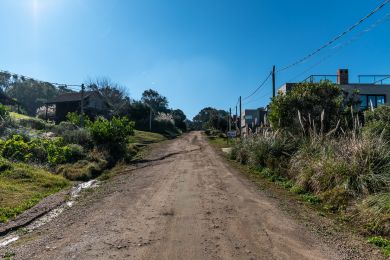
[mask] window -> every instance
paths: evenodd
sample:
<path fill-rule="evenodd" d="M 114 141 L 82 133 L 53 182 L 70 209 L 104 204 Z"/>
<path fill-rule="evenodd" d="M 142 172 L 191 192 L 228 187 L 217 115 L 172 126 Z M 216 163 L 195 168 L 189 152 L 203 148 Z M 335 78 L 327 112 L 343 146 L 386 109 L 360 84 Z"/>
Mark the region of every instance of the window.
<path fill-rule="evenodd" d="M 367 100 L 367 96 L 365 95 L 360 95 L 360 102 L 361 100 L 360 107 L 362 108 L 366 108 L 368 107 Z"/>
<path fill-rule="evenodd" d="M 383 105 L 386 103 L 386 96 L 384 95 L 367 95 L 361 94 L 360 97 L 360 107 L 361 109 L 365 109 L 371 106 L 376 107 Z"/>
<path fill-rule="evenodd" d="M 383 96 L 377 96 L 377 106 L 380 106 L 385 104 L 385 97 Z"/>

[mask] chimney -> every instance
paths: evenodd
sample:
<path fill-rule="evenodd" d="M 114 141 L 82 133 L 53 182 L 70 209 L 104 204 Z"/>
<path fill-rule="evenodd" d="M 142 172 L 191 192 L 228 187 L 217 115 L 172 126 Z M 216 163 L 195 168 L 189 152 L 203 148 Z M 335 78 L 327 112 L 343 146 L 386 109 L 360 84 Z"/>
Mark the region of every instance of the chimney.
<path fill-rule="evenodd" d="M 349 84 L 349 74 L 348 69 L 339 69 L 337 72 L 337 84 L 341 85 L 345 85 Z"/>

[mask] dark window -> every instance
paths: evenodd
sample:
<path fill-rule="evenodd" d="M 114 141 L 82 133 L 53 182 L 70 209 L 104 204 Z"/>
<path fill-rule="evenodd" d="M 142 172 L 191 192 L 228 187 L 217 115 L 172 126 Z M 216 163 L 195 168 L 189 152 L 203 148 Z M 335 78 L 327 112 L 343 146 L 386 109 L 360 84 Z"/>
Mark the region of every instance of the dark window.
<path fill-rule="evenodd" d="M 367 100 L 367 96 L 365 95 L 360 95 L 360 102 L 361 100 L 360 107 L 362 108 L 366 108 L 368 107 Z"/>
<path fill-rule="evenodd" d="M 364 95 L 362 94 L 358 96 L 360 96 L 360 100 L 361 102 L 360 107 L 363 109 L 365 109 L 371 106 L 376 107 L 383 105 L 386 103 L 386 99 L 385 95 Z"/>

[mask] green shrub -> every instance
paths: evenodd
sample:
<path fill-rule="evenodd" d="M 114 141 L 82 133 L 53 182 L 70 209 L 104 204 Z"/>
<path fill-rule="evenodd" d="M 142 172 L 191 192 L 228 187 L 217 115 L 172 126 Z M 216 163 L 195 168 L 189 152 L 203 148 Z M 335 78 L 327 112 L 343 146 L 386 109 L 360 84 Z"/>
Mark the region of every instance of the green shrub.
<path fill-rule="evenodd" d="M 182 133 L 181 130 L 176 127 L 173 122 L 165 120 L 159 120 L 161 121 L 155 120 L 153 120 L 152 123 L 152 130 L 153 132 L 162 134 L 168 138 L 174 138 L 181 134 Z"/>
<path fill-rule="evenodd" d="M 66 116 L 68 122 L 69 122 L 77 126 L 81 126 L 81 115 L 75 112 L 69 112 Z M 91 125 L 92 122 L 88 116 L 84 115 L 83 121 L 84 119 L 84 125 L 87 126 Z"/>
<path fill-rule="evenodd" d="M 324 81 L 320 83 L 303 83 L 293 86 L 290 92 L 286 94 L 280 94 L 273 98 L 270 107 L 270 112 L 268 117 L 274 129 L 287 129 L 293 133 L 302 132 L 302 126 L 307 134 L 314 124 L 318 130 L 323 126 L 323 131 L 326 132 L 334 128 L 341 117 L 343 110 L 343 102 L 344 98 L 341 88 L 327 81 Z M 298 112 L 299 111 L 302 117 L 299 121 Z"/>
<path fill-rule="evenodd" d="M 72 158 L 71 150 L 69 146 L 63 146 L 63 140 L 62 138 L 58 138 L 49 143 L 47 149 L 47 158 L 48 162 L 52 165 L 56 165 L 65 163 L 70 161 Z"/>
<path fill-rule="evenodd" d="M 4 106 L 6 105 L 0 104 L 0 121 L 7 121 L 10 117 L 9 111 L 8 107 Z"/>
<path fill-rule="evenodd" d="M 11 163 L 7 160 L 1 157 L 0 158 L 0 173 L 5 171 L 10 170 L 13 168 Z"/>
<path fill-rule="evenodd" d="M 277 132 L 263 131 L 255 136 L 246 138 L 241 141 L 236 143 L 232 148 L 230 158 L 238 161 L 244 164 L 247 164 L 255 168 L 264 168 L 266 167 L 271 169 L 278 175 L 284 176 L 291 156 L 298 148 L 298 142 L 295 138 L 287 137 L 283 132 Z"/>
<path fill-rule="evenodd" d="M 385 190 L 389 187 L 390 181 L 390 152 L 386 144 L 379 137 L 373 138 L 361 137 L 353 135 L 346 135 L 338 139 L 312 140 L 304 143 L 296 154 L 292 157 L 288 173 L 290 177 L 296 181 L 298 185 L 322 198 L 326 202 L 330 204 L 336 204 L 334 208 L 344 208 L 351 199 L 364 195 L 364 196 Z"/>
<path fill-rule="evenodd" d="M 28 161 L 31 157 L 32 155 L 30 151 L 30 148 L 27 142 L 26 143 L 22 136 L 18 135 L 12 135 L 14 136 L 10 139 L 9 139 L 4 143 L 2 151 L 2 155 L 6 158 L 14 160 L 24 161 Z"/>
<path fill-rule="evenodd" d="M 78 128 L 78 126 L 70 122 L 66 121 L 62 121 L 62 122 L 55 126 L 54 131 L 59 134 L 61 134 L 65 131 L 71 130 L 70 131 L 79 129 Z"/>
<path fill-rule="evenodd" d="M 64 143 L 69 144 L 77 144 L 82 146 L 88 149 L 92 149 L 93 147 L 93 141 L 92 137 L 90 133 L 87 129 L 79 128 L 81 129 L 71 130 L 66 130 L 61 133 L 61 135 L 64 141 Z"/>
<path fill-rule="evenodd" d="M 2 150 L 2 156 L 9 159 L 23 162 L 32 161 L 40 163 L 44 163 L 48 162 L 52 166 L 65 163 L 76 160 L 80 157 L 82 153 L 79 147 L 72 146 L 74 147 L 65 146 L 62 138 L 50 139 L 34 139 L 28 142 L 24 140 L 22 136 L 18 135 L 15 135 L 11 138 L 4 142 Z"/>
<path fill-rule="evenodd" d="M 86 156 L 85 152 L 83 147 L 77 144 L 69 144 L 68 146 L 70 150 L 70 161 L 74 162 L 85 158 Z"/>
<path fill-rule="evenodd" d="M 389 236 L 390 232 L 390 192 L 386 191 L 378 194 L 371 195 L 366 198 L 360 203 L 358 205 L 358 213 L 360 221 L 364 224 L 371 233 L 376 234 Z"/>
<path fill-rule="evenodd" d="M 383 253 L 387 256 L 390 256 L 390 241 L 382 237 L 378 236 L 373 236 L 375 237 L 370 237 L 367 241 L 370 243 L 375 245 L 381 248 Z"/>
<path fill-rule="evenodd" d="M 365 119 L 365 125 L 363 129 L 364 134 L 371 136 L 381 136 L 383 137 L 385 141 L 389 142 L 390 140 L 390 106 L 385 105 L 387 106 L 381 106 L 377 108 L 376 107 L 373 111 L 369 110 L 365 111 L 364 115 Z"/>
<path fill-rule="evenodd" d="M 19 120 L 19 124 L 22 126 L 27 127 L 38 130 L 42 130 L 46 129 L 47 124 L 42 120 L 37 118 L 22 118 Z"/>
<path fill-rule="evenodd" d="M 91 134 L 93 140 L 96 145 L 100 148 L 107 149 L 111 156 L 113 161 L 115 161 L 122 157 L 123 157 L 125 151 L 129 136 L 134 135 L 134 123 L 130 121 L 125 117 L 119 118 L 115 117 L 110 120 L 108 120 L 100 116 L 96 121 L 91 124 L 88 128 Z"/>

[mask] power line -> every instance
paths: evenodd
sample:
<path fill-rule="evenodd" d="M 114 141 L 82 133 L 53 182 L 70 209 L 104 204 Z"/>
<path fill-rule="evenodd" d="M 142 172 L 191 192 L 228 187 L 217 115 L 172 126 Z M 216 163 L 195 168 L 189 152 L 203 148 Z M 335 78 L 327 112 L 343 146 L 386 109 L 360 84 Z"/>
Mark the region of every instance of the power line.
<path fill-rule="evenodd" d="M 257 93 L 257 91 L 259 91 L 266 83 L 269 79 L 271 77 L 272 73 L 269 73 L 267 77 L 265 79 L 259 86 L 259 87 L 254 90 L 251 94 L 246 97 L 245 97 L 242 99 L 243 101 L 251 97 Z"/>
<path fill-rule="evenodd" d="M 35 81 L 49 84 L 57 86 L 65 86 L 70 89 L 70 87 L 81 87 L 81 84 L 74 84 L 58 83 L 46 81 L 38 80 L 34 78 L 27 76 L 15 73 L 13 73 L 8 71 L 0 70 L 0 73 L 7 74 L 8 74 L 12 77 L 16 77 L 15 76 L 20 79 L 29 80 L 31 80 Z"/>
<path fill-rule="evenodd" d="M 351 44 L 359 39 L 369 32 L 376 28 L 378 26 L 390 20 L 390 13 L 387 13 L 387 14 L 373 23 L 365 29 L 361 31 L 354 37 L 334 47 L 333 50 L 335 50 L 335 52 L 328 55 L 324 57 L 316 63 L 311 66 L 302 72 L 295 76 L 289 80 L 290 82 L 303 75 L 324 62 L 330 58 L 335 55 L 344 48 L 350 44 Z"/>
<path fill-rule="evenodd" d="M 335 42 L 347 34 L 352 31 L 358 26 L 377 12 L 387 5 L 390 1 L 390 0 L 385 0 L 384 2 L 372 11 L 367 15 L 361 19 L 356 23 L 323 45 L 314 51 L 300 59 L 295 62 L 294 62 L 289 65 L 284 67 L 277 71 L 280 72 L 289 69 L 305 61 L 315 55 Z"/>

